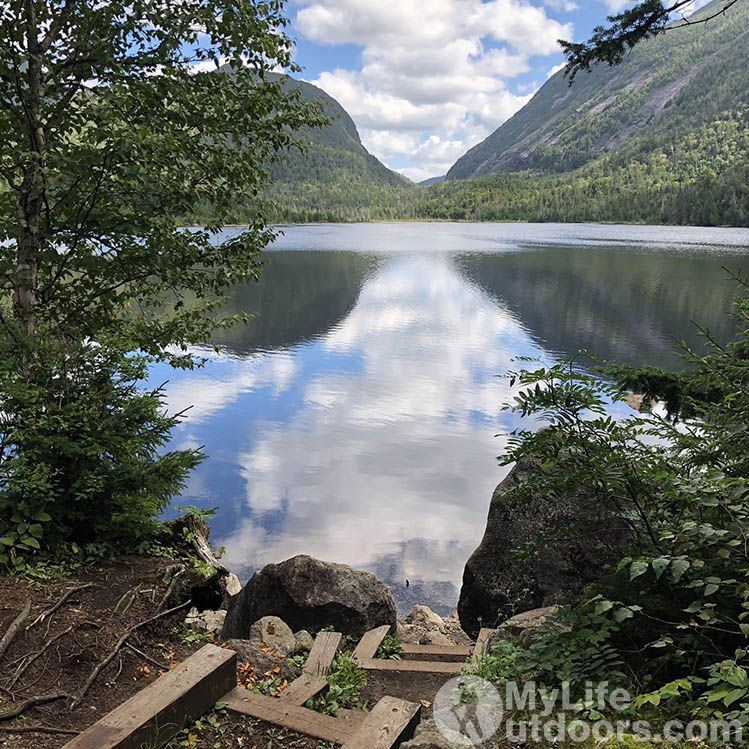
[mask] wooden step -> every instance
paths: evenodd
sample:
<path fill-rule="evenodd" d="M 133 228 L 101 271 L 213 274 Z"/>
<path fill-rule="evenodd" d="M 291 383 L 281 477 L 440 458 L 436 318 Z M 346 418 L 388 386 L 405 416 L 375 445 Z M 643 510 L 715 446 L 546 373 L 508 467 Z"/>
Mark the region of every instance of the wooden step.
<path fill-rule="evenodd" d="M 425 644 L 425 645 L 410 643 L 401 643 L 403 655 L 428 655 L 447 656 L 466 657 L 470 656 L 472 650 L 471 646 L 455 645 L 437 645 Z"/>
<path fill-rule="evenodd" d="M 353 737 L 358 727 L 349 720 L 324 715 L 300 706 L 294 705 L 290 701 L 258 694 L 242 688 L 237 687 L 224 696 L 222 700 L 229 710 L 282 726 L 296 732 L 304 734 L 326 741 L 343 744 Z"/>
<path fill-rule="evenodd" d="M 68 743 L 63 749 L 140 749 L 144 746 L 158 747 L 164 744 L 183 728 L 186 723 L 196 720 L 236 684 L 236 655 L 234 651 L 208 644 L 171 671 L 164 674 Z"/>
<path fill-rule="evenodd" d="M 316 677 L 321 677 L 328 673 L 342 638 L 342 634 L 338 632 L 320 632 L 317 635 L 304 667 L 304 672 Z"/>
<path fill-rule="evenodd" d="M 393 697 L 387 696 L 382 698 L 366 716 L 360 727 L 352 737 L 344 743 L 343 749 L 389 749 L 403 738 L 410 738 L 416 725 L 418 724 L 421 705 Z"/>
<path fill-rule="evenodd" d="M 380 645 L 391 629 L 390 625 L 383 625 L 383 626 L 370 630 L 364 634 L 351 656 L 356 660 L 363 659 L 369 659 L 374 657 Z"/>
<path fill-rule="evenodd" d="M 398 671 L 405 672 L 448 673 L 458 673 L 468 665 L 464 662 L 429 661 L 407 660 L 375 659 L 362 659 L 357 662 L 360 667 L 366 670 Z"/>
<path fill-rule="evenodd" d="M 326 689 L 329 685 L 327 681 L 321 678 L 312 676 L 311 674 L 304 674 L 291 682 L 291 683 L 279 693 L 279 698 L 292 704 L 303 705 L 311 698 Z"/>
<path fill-rule="evenodd" d="M 485 655 L 488 647 L 490 637 L 496 630 L 489 628 L 481 628 L 471 655 L 473 660 Z"/>

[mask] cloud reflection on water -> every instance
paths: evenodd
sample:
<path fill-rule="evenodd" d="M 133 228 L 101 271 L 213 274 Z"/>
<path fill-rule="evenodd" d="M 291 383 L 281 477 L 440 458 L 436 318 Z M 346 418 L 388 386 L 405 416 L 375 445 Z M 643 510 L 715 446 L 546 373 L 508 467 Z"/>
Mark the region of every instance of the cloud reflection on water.
<path fill-rule="evenodd" d="M 340 323 L 314 341 L 286 350 L 213 361 L 204 372 L 184 379 L 168 389 L 170 411 L 194 403 L 194 409 L 174 440 L 208 441 L 208 474 L 215 457 L 227 462 L 241 478 L 244 492 L 233 499 L 236 525 L 226 517 L 224 502 L 214 527 L 214 542 L 226 547 L 225 563 L 246 576 L 259 566 L 301 553 L 372 569 L 394 584 L 412 581 L 442 582 L 441 597 L 455 597 L 465 559 L 481 537 L 491 491 L 504 473 L 493 459 L 503 450 L 499 409 L 509 395 L 507 383 L 499 377 L 515 355 L 543 355 L 514 316 L 458 273 L 449 254 L 389 257 L 362 288 L 356 306 Z M 202 428 L 227 412 L 251 411 L 257 398 L 266 400 L 266 411 L 218 433 Z M 456 600 L 432 602 L 448 609 Z M 206 490 L 207 476 L 200 476 L 201 495 Z M 342 357 L 350 366 L 331 366 Z"/>
<path fill-rule="evenodd" d="M 695 237 L 707 243 L 706 230 L 668 231 L 676 237 L 672 250 L 612 250 L 610 244 L 655 235 L 664 247 L 668 239 L 652 227 L 452 226 L 365 225 L 353 227 L 306 227 L 288 231 L 283 252 L 275 252 L 258 291 L 240 288 L 234 300 L 237 311 L 261 309 L 254 328 L 223 334 L 224 353 L 196 372 L 153 372 L 151 381 L 172 380 L 167 389 L 171 411 L 194 405 L 185 423 L 175 431 L 172 447 L 205 445 L 210 458 L 193 473 L 180 503 L 220 507 L 213 523 L 213 544 L 226 546 L 225 562 L 245 579 L 258 567 L 301 553 L 370 569 L 392 585 L 402 608 L 421 601 L 445 613 L 454 606 L 465 560 L 481 538 L 492 490 L 506 472 L 494 461 L 506 444 L 496 433 L 511 430 L 518 422 L 500 407 L 510 399 L 509 383 L 500 377 L 519 355 L 550 359 L 590 345 L 602 354 L 666 362 L 671 335 L 682 331 L 689 318 L 721 320 L 731 295 L 717 283 L 725 260 L 708 249 L 693 252 L 684 243 Z M 557 236 L 557 242 L 524 251 L 527 236 L 542 242 Z M 331 246 L 358 252 L 326 252 Z M 680 252 L 678 271 L 674 271 L 674 252 Z M 736 243 L 735 232 L 719 234 Z"/>

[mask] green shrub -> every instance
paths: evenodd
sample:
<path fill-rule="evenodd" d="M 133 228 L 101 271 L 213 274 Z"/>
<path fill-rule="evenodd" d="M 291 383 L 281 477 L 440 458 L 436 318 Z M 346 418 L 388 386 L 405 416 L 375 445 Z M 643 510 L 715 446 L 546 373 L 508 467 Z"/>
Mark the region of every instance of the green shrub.
<path fill-rule="evenodd" d="M 543 492 L 550 498 L 580 496 L 579 518 L 582 523 L 603 507 L 626 539 L 627 552 L 615 568 L 603 570 L 582 608 L 551 618 L 548 626 L 559 630 L 546 632 L 525 654 L 506 649 L 494 654 L 496 673 L 535 671 L 545 681 L 596 677 L 597 672 L 619 671 L 644 698 L 639 704 L 657 704 L 673 685 L 688 682 L 692 690 L 677 690 L 676 695 L 689 710 L 749 723 L 749 686 L 745 670 L 749 645 L 749 335 L 749 300 L 746 283 L 741 279 L 735 310 L 740 324 L 737 339 L 725 348 L 708 338 L 709 354 L 699 357 L 686 350 L 690 370 L 676 379 L 650 369 L 637 378 L 629 371 L 625 382 L 650 382 L 648 393 L 658 396 L 660 386 L 678 410 L 668 417 L 651 414 L 616 419 L 608 415 L 609 405 L 624 398 L 624 390 L 580 369 L 577 359 L 510 375 L 522 388 L 511 407 L 525 418 L 540 417 L 547 429 L 513 431 L 504 463 L 532 459 L 538 467 L 518 490 L 531 496 Z M 530 546 L 551 545 L 564 540 L 543 538 Z"/>

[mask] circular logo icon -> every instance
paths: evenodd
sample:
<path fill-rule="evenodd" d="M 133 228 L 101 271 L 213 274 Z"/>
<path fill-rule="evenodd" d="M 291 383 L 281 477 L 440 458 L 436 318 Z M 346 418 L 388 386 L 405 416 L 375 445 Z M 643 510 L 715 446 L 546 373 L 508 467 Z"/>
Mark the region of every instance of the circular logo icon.
<path fill-rule="evenodd" d="M 503 707 L 500 695 L 491 683 L 477 676 L 471 675 L 462 675 L 451 679 L 442 686 L 436 696 L 433 705 L 433 715 L 437 728 L 446 740 L 458 746 L 478 746 L 494 737 L 501 723 Z"/>

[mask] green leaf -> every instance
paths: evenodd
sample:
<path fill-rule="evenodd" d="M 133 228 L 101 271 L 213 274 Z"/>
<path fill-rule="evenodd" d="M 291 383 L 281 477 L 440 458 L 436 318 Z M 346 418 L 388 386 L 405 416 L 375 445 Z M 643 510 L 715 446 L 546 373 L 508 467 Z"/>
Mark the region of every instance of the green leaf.
<path fill-rule="evenodd" d="M 710 584 L 705 587 L 704 591 L 704 595 L 707 596 L 711 595 L 717 591 L 719 590 L 719 586 L 714 584 Z"/>
<path fill-rule="evenodd" d="M 624 557 L 618 564 L 616 569 L 616 573 L 619 573 L 632 563 L 632 557 Z"/>
<path fill-rule="evenodd" d="M 33 536 L 40 539 L 43 535 L 43 530 L 41 525 L 37 524 L 32 524 L 34 525 L 29 526 L 28 532 Z"/>
<path fill-rule="evenodd" d="M 670 559 L 666 557 L 660 557 L 653 560 L 651 564 L 656 576 L 656 580 L 660 578 L 664 571 L 670 564 Z"/>
<path fill-rule="evenodd" d="M 746 696 L 749 690 L 742 688 L 736 688 L 728 693 L 723 699 L 724 706 L 729 706 L 738 700 Z"/>
<path fill-rule="evenodd" d="M 674 582 L 678 582 L 686 571 L 690 568 L 690 562 L 685 559 L 676 559 L 671 562 L 671 569 L 674 581 Z"/>
<path fill-rule="evenodd" d="M 643 574 L 647 571 L 649 565 L 646 561 L 638 560 L 633 562 L 630 568 L 630 580 L 633 580 Z"/>

